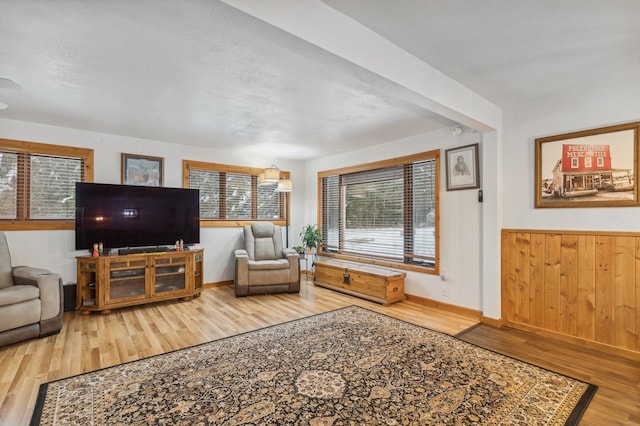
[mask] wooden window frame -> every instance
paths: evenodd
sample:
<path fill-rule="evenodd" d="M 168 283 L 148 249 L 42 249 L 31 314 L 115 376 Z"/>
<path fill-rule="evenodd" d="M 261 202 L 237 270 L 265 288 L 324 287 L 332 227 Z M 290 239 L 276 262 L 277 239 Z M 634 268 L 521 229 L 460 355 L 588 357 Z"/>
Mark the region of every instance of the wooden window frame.
<path fill-rule="evenodd" d="M 435 250 L 434 267 L 427 267 L 409 263 L 397 262 L 325 251 L 321 243 L 318 249 L 318 254 L 325 257 L 334 258 L 357 262 L 389 267 L 435 275 L 439 275 L 440 267 L 440 156 L 440 150 L 430 151 L 386 160 L 318 172 L 317 177 L 317 223 L 322 225 L 323 221 L 322 213 L 323 211 L 323 178 L 337 175 L 339 176 L 348 174 L 409 164 L 427 160 L 435 160 Z M 409 190 L 405 185 L 405 191 Z"/>
<path fill-rule="evenodd" d="M 257 219 L 257 205 L 256 207 L 258 175 L 263 173 L 264 169 L 260 168 L 213 163 L 189 160 L 183 160 L 183 188 L 189 188 L 189 181 L 190 171 L 195 170 L 224 173 L 230 173 L 250 175 L 252 178 L 252 219 L 247 220 L 227 219 L 200 219 L 200 227 L 241 227 L 257 221 L 269 221 L 277 225 L 285 226 L 285 217 L 289 217 L 290 211 L 290 197 L 286 197 L 286 206 L 285 201 L 284 193 L 280 193 L 279 199 L 281 215 L 286 210 L 286 216 L 275 220 Z M 225 194 L 226 188 L 221 179 L 220 186 L 220 198 L 221 202 L 220 207 L 221 212 L 227 210 L 225 205 L 226 199 Z M 280 179 L 290 179 L 290 172 L 286 171 L 280 171 Z"/>
<path fill-rule="evenodd" d="M 83 163 L 83 182 L 93 182 L 94 158 L 94 149 L 56 145 L 25 141 L 0 139 L 0 151 L 21 154 L 18 158 L 18 200 L 26 200 L 17 206 L 17 219 L 0 219 L 0 228 L 7 230 L 75 230 L 75 220 L 65 219 L 31 219 L 27 217 L 29 194 L 30 183 L 29 165 L 24 163 L 25 155 L 44 155 L 80 159 Z"/>

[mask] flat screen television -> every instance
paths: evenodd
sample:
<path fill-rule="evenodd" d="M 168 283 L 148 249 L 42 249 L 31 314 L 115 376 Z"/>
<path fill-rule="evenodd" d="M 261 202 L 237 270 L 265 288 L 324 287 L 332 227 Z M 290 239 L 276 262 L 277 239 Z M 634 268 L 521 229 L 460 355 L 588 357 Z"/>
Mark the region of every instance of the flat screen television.
<path fill-rule="evenodd" d="M 199 242 L 200 235 L 199 206 L 199 190 L 195 189 L 156 187 L 78 182 L 76 186 L 76 205 L 75 244 L 76 250 L 92 249 L 94 243 L 102 242 L 105 249 L 134 247 L 173 246 L 177 240 L 183 240 L 185 245 Z"/>

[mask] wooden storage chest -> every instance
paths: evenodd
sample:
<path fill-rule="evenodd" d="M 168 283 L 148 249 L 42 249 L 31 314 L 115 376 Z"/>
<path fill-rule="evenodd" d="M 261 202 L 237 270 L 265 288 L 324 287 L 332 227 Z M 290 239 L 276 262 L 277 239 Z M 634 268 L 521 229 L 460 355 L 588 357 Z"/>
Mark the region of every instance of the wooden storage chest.
<path fill-rule="evenodd" d="M 317 285 L 373 301 L 384 305 L 404 300 L 404 280 L 406 273 L 382 267 L 332 260 L 316 261 L 314 283 Z"/>

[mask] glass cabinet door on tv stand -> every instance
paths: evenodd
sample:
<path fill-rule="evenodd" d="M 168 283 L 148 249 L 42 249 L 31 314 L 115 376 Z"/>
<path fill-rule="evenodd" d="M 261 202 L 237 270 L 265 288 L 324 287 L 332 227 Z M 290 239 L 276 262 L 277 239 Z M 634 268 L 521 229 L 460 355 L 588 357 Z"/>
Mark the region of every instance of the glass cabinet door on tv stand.
<path fill-rule="evenodd" d="M 188 300 L 199 295 L 202 290 L 203 250 L 187 250 L 189 251 L 134 254 L 128 255 L 109 255 L 97 257 L 81 256 L 77 258 L 77 308 L 86 314 L 96 310 L 105 314 L 110 312 L 110 309 L 165 300 L 181 298 Z"/>
<path fill-rule="evenodd" d="M 116 303 L 145 299 L 148 293 L 146 289 L 147 260 L 146 256 L 136 256 L 110 257 L 105 260 L 105 304 L 110 305 Z"/>
<path fill-rule="evenodd" d="M 178 253 L 153 259 L 154 265 L 150 270 L 156 275 L 152 281 L 154 283 L 153 290 L 153 294 L 166 294 L 185 291 L 187 283 L 186 271 L 187 267 L 188 256 L 184 255 L 185 252 L 176 252 Z"/>

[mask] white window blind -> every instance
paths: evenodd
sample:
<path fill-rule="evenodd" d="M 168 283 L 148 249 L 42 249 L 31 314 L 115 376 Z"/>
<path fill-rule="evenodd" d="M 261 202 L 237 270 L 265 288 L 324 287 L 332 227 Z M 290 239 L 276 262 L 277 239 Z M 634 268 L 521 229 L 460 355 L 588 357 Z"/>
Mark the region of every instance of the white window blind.
<path fill-rule="evenodd" d="M 73 220 L 75 216 L 75 184 L 84 180 L 84 160 L 80 158 L 52 156 L 26 153 L 0 152 L 0 219 L 15 220 Z"/>
<path fill-rule="evenodd" d="M 422 160 L 352 173 L 329 175 L 321 178 L 321 219 L 323 238 L 323 250 L 348 256 L 380 259 L 392 262 L 413 264 L 433 268 L 437 259 L 436 222 L 437 200 L 437 154 Z"/>
<path fill-rule="evenodd" d="M 200 199 L 200 219 L 220 219 L 220 173 L 215 171 L 197 170 L 189 170 L 189 188 L 195 189 L 199 189 Z"/>
<path fill-rule="evenodd" d="M 226 219 L 252 219 L 252 199 L 251 195 L 252 191 L 252 187 L 251 176 L 231 173 L 226 173 Z"/>
<path fill-rule="evenodd" d="M 342 251 L 346 253 L 361 255 L 385 257 L 401 262 L 403 258 L 403 181 L 402 167 L 395 167 L 351 174 L 344 176 L 342 182 L 345 199 L 345 215 Z"/>
<path fill-rule="evenodd" d="M 257 219 L 277 219 L 281 217 L 280 212 L 280 194 L 277 190 L 277 183 L 267 182 L 257 186 Z"/>
<path fill-rule="evenodd" d="M 419 263 L 428 266 L 432 264 L 436 257 L 436 165 L 434 160 L 415 162 L 411 165 L 412 181 L 410 193 L 412 198 L 411 207 L 411 222 L 408 228 L 412 233 L 405 240 L 405 251 L 408 261 L 412 263 Z"/>
<path fill-rule="evenodd" d="M 8 219 L 13 220 L 17 218 L 17 199 L 18 193 L 17 189 L 18 179 L 18 154 L 14 153 L 0 152 L 0 219 Z"/>
<path fill-rule="evenodd" d="M 340 197 L 339 181 L 339 176 L 334 175 L 322 178 L 322 218 L 323 248 L 325 251 L 338 252 L 340 247 L 339 245 L 341 222 L 340 206 L 342 205 Z"/>
<path fill-rule="evenodd" d="M 30 155 L 29 162 L 30 179 L 29 202 L 29 219 L 75 219 L 75 182 L 82 182 L 83 170 L 82 160 L 75 158 L 65 158 L 37 155 Z"/>

